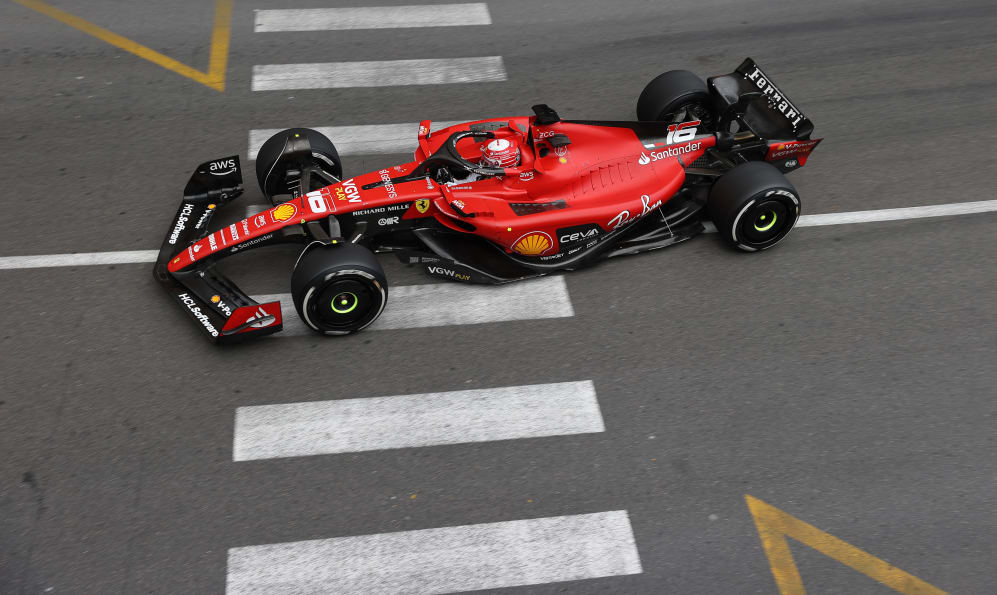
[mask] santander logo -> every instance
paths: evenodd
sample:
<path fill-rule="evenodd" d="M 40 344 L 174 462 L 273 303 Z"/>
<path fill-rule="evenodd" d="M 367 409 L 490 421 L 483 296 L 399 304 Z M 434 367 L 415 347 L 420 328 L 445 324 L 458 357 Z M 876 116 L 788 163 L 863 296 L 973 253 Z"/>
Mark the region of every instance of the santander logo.
<path fill-rule="evenodd" d="M 638 159 L 638 163 L 641 165 L 645 165 L 647 164 L 651 161 L 650 157 L 646 154 L 642 152 L 640 157 Z"/>

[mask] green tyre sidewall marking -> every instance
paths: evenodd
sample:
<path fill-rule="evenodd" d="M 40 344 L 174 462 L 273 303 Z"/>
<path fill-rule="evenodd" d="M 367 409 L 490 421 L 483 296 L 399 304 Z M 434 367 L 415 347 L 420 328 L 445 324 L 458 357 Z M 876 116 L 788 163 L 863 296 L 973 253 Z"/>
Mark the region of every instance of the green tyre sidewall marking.
<path fill-rule="evenodd" d="M 337 314 L 341 315 L 350 313 L 356 308 L 359 303 L 359 300 L 357 296 L 351 292 L 344 292 L 346 293 L 337 294 L 333 299 L 330 304 L 331 309 Z M 352 299 L 352 304 L 350 307 L 343 309 L 337 308 L 336 301 L 345 300 L 347 295 Z"/>

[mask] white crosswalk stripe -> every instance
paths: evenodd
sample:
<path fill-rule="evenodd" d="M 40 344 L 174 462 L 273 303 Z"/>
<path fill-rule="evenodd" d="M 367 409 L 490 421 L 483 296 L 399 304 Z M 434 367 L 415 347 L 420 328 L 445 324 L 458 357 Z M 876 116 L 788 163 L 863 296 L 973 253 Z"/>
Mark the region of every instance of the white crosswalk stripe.
<path fill-rule="evenodd" d="M 578 515 L 541 518 L 233 548 L 228 550 L 227 595 L 298 595 L 302 594 L 375 595 L 422 593 L 445 593 L 530 585 L 642 573 L 642 567 L 627 512 L 621 510 Z"/>
<path fill-rule="evenodd" d="M 800 217 L 796 227 L 808 227 L 883 222 L 995 212 L 997 208 L 997 200 L 980 201 L 900 208 L 806 215 Z M 155 262 L 159 251 L 153 250 L 36 255 L 0 257 L 0 270 L 116 264 L 139 264 Z M 716 228 L 708 221 L 705 225 L 708 233 L 716 233 Z M 267 208 L 264 204 L 259 210 Z"/>
<path fill-rule="evenodd" d="M 462 3 L 404 6 L 292 9 L 256 10 L 254 32 L 274 32 L 399 28 L 487 25 L 492 23 L 487 4 L 483 3 Z"/>
<path fill-rule="evenodd" d="M 348 399 L 241 407 L 236 410 L 232 460 L 240 461 L 516 439 L 603 432 L 605 428 L 592 381 L 581 381 L 383 397 Z"/>
<path fill-rule="evenodd" d="M 341 156 L 363 154 L 412 153 L 417 145 L 418 123 L 398 123 L 392 124 L 312 127 L 316 130 L 332 140 Z M 255 160 L 260 148 L 266 140 L 285 128 L 251 129 L 249 137 L 248 159 Z M 458 123 L 458 122 L 432 122 L 432 130 L 439 130 Z"/>
<path fill-rule="evenodd" d="M 252 91 L 372 87 L 493 82 L 505 81 L 507 77 L 501 55 L 480 57 L 317 63 L 259 65 L 253 66 Z"/>
<path fill-rule="evenodd" d="M 456 283 L 426 284 L 390 287 L 388 304 L 379 319 L 364 331 L 418 328 L 568 317 L 575 315 L 563 276 L 552 276 L 499 286 L 467 285 Z M 257 302 L 281 301 L 284 330 L 279 336 L 302 335 L 312 333 L 297 316 L 290 294 L 276 294 L 256 297 Z"/>

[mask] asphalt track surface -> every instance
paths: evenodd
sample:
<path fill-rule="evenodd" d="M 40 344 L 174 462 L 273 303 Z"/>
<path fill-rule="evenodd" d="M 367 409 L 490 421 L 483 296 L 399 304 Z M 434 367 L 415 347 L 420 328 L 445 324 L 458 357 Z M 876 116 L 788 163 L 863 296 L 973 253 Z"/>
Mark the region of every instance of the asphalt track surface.
<path fill-rule="evenodd" d="M 496 593 L 775 593 L 776 585 L 745 498 L 747 493 L 951 593 L 995 593 L 997 545 L 997 330 L 997 213 L 966 216 L 798 229 L 778 249 L 755 255 L 735 254 L 711 234 L 672 249 L 617 260 L 564 276 L 573 316 L 376 331 L 342 339 L 295 335 L 224 350 L 211 346 L 154 283 L 147 264 L 0 270 L 2 373 L 0 412 L 0 593 L 220 593 L 226 590 L 229 554 L 251 546 L 627 510 L 641 573 L 495 589 Z M 320 0 L 235 2 L 225 93 L 216 92 L 14 3 L 0 1 L 0 178 L 3 182 L 0 256 L 156 249 L 191 169 L 201 161 L 246 150 L 249 130 L 297 125 L 336 126 L 465 119 L 523 113 L 542 100 L 570 118 L 629 119 L 642 84 L 662 70 L 686 67 L 706 76 L 731 71 L 745 55 L 754 57 L 811 117 L 824 140 L 807 167 L 792 176 L 810 214 L 994 200 L 997 87 L 997 9 L 992 2 L 811 2 L 489 1 L 492 25 L 254 34 L 253 9 L 327 7 Z M 234 461 L 232 441 L 239 407 L 592 381 L 604 429 L 471 442 Z M 252 92 L 255 65 L 501 55 L 508 80 L 482 83 Z M 206 64 L 212 22 L 211 2 L 130 3 L 82 0 L 55 5 L 198 68 Z M 791 549 L 808 593 L 887 593 L 889 588 L 791 539 Z M 251 293 L 285 293 L 294 250 L 275 249 L 233 262 L 231 274 Z M 366 171 L 406 159 L 404 155 L 354 155 L 344 159 L 347 171 Z M 383 259 L 392 285 L 433 284 L 419 273 Z M 262 202 L 249 182 L 242 203 Z"/>

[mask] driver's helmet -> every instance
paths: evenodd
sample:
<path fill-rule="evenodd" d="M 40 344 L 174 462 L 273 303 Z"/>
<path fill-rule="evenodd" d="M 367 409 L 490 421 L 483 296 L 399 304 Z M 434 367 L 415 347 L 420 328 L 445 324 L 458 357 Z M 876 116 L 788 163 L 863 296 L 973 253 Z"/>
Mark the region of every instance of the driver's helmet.
<path fill-rule="evenodd" d="M 482 165 L 494 167 L 509 168 L 519 165 L 520 161 L 520 151 L 516 144 L 507 139 L 494 139 L 487 144 L 484 148 L 481 160 Z"/>

